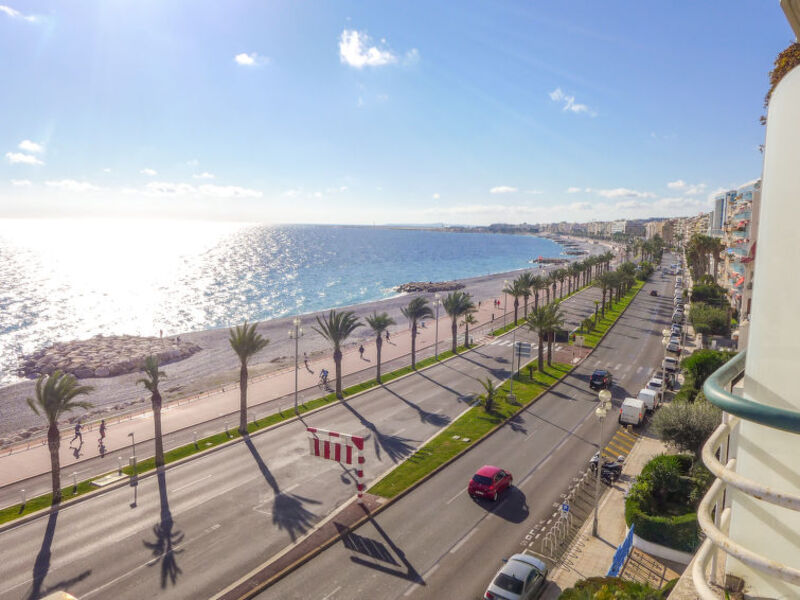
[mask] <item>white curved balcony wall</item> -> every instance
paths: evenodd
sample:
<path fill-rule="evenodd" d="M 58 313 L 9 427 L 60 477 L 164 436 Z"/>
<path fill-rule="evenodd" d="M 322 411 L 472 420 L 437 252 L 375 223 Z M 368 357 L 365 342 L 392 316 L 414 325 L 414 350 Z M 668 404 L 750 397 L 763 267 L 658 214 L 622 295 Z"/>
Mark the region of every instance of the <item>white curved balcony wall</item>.
<path fill-rule="evenodd" d="M 800 66 L 786 75 L 774 91 L 770 103 L 766 133 L 759 233 L 744 389 L 745 396 L 763 404 L 800 411 Z M 735 492 L 732 497 L 730 538 L 754 552 L 800 569 L 800 514 Z M 768 486 L 796 494 L 800 493 L 800 436 L 742 421 L 739 436 L 731 445 L 732 455 L 737 458 L 737 472 Z M 800 598 L 800 587 L 787 584 L 728 558 L 726 572 L 745 578 L 748 596 L 772 598 Z"/>

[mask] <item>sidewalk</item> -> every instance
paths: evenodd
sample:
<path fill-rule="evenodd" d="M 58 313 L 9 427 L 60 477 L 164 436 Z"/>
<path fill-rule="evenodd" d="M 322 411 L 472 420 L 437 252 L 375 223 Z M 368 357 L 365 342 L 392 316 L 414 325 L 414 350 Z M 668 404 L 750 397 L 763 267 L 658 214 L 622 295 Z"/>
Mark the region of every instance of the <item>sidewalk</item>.
<path fill-rule="evenodd" d="M 608 487 L 600 502 L 598 529 L 599 538 L 592 537 L 592 516 L 587 519 L 565 554 L 549 574 L 550 583 L 542 596 L 542 600 L 555 600 L 565 590 L 573 586 L 577 581 L 591 577 L 604 577 L 610 568 L 616 548 L 625 538 L 627 531 L 624 515 L 624 496 L 636 476 L 651 458 L 666 451 L 664 444 L 656 438 L 641 436 L 626 459 L 622 476 L 614 486 Z M 634 547 L 620 575 L 624 579 L 645 582 L 654 587 L 660 587 L 670 580 L 680 576 L 683 567 L 649 556 Z"/>

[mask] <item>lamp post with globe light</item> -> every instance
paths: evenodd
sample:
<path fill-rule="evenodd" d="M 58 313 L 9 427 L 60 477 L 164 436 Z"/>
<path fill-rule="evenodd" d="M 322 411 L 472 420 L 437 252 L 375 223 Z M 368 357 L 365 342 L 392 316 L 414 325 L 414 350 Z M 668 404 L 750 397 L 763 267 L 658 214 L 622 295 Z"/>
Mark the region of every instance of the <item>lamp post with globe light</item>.
<path fill-rule="evenodd" d="M 597 394 L 600 402 L 595 411 L 595 413 L 600 422 L 600 432 L 598 448 L 598 458 L 596 474 L 594 517 L 592 529 L 592 535 L 598 538 L 598 523 L 599 501 L 599 496 L 601 473 L 604 460 L 602 455 L 603 445 L 603 426 L 604 420 L 611 406 L 611 394 L 607 389 L 603 389 Z"/>
<path fill-rule="evenodd" d="M 504 292 L 509 283 L 507 279 L 503 281 L 504 304 L 504 310 L 503 327 L 505 328 L 506 324 L 507 312 L 507 306 L 508 294 Z"/>
<path fill-rule="evenodd" d="M 301 322 L 300 316 L 294 318 L 292 322 L 293 328 L 289 330 L 289 338 L 295 340 L 295 365 L 294 398 L 294 411 L 296 415 L 299 415 L 298 408 L 298 373 L 299 351 L 299 339 L 303 334 L 303 330 L 300 326 Z"/>

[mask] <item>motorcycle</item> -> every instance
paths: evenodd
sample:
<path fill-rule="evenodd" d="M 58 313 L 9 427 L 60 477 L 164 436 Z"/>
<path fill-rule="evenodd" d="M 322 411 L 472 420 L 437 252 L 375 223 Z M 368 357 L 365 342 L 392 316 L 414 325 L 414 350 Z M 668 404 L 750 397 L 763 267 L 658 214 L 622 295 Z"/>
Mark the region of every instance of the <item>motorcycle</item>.
<path fill-rule="evenodd" d="M 622 469 L 624 462 L 624 456 L 619 455 L 615 461 L 604 461 L 600 471 L 601 480 L 607 483 L 613 482 L 620 478 Z M 594 473 L 596 473 L 600 457 L 598 452 L 590 460 L 590 470 Z"/>

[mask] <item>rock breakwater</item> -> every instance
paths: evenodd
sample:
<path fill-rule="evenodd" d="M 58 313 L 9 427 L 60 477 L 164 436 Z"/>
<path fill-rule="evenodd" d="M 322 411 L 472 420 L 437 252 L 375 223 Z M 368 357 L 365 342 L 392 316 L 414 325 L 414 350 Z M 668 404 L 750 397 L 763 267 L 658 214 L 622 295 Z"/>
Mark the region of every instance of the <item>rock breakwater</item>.
<path fill-rule="evenodd" d="M 459 290 L 465 287 L 465 285 L 457 281 L 451 281 L 447 282 L 411 282 L 400 285 L 397 289 L 398 292 L 439 292 Z"/>
<path fill-rule="evenodd" d="M 183 360 L 202 349 L 194 343 L 182 341 L 178 338 L 165 338 L 129 336 L 108 336 L 98 335 L 89 339 L 57 343 L 28 356 L 22 358 L 18 375 L 33 378 L 46 374 L 50 374 L 57 370 L 71 374 L 81 379 L 87 378 L 111 377 L 141 370 L 146 358 L 151 355 L 157 356 L 161 365 Z"/>

